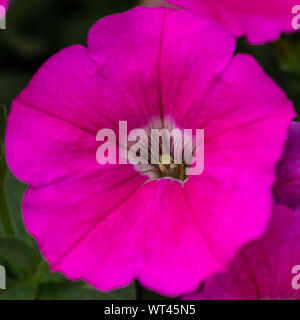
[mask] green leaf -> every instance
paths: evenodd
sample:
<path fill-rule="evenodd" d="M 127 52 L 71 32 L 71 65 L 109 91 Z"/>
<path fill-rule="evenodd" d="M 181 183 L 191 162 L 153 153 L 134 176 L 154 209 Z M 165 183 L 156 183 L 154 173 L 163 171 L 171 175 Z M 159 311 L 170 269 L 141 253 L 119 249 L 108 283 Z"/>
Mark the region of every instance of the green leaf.
<path fill-rule="evenodd" d="M 36 285 L 44 283 L 62 283 L 67 281 L 65 277 L 60 273 L 51 273 L 49 269 L 49 266 L 46 260 L 43 260 L 39 266 L 38 266 L 36 271 L 34 275 L 31 280 L 32 284 Z"/>
<path fill-rule="evenodd" d="M 42 300 L 135 300 L 135 290 L 133 285 L 116 291 L 108 292 L 100 292 L 82 283 L 73 283 L 62 283 L 61 284 L 53 283 L 44 284 L 40 285 L 38 291 L 37 295 L 37 299 Z"/>
<path fill-rule="evenodd" d="M 0 300 L 33 300 L 35 299 L 36 291 L 37 290 L 35 286 L 29 285 L 21 285 L 12 289 L 2 290 L 0 292 Z"/>
<path fill-rule="evenodd" d="M 16 264 L 27 269 L 31 269 L 34 270 L 39 263 L 40 263 L 41 259 L 38 253 L 32 248 L 23 242 L 17 239 L 13 238 L 6 237 L 2 237 L 0 240 L 0 257 L 6 260 L 12 264 Z"/>

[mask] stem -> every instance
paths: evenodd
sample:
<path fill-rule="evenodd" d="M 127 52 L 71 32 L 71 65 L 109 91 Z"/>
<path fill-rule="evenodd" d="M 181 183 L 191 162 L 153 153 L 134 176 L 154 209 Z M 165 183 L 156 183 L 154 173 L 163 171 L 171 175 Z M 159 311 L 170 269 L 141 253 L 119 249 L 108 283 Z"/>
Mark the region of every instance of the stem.
<path fill-rule="evenodd" d="M 4 180 L 0 182 L 0 219 L 2 223 L 3 229 L 6 236 L 14 236 L 15 234 L 13 225 L 9 211 L 4 188 Z M 4 161 L 2 161 L 0 159 L 1 167 Z M 4 165 L 6 166 L 5 162 Z M 1 171 L 2 169 L 2 168 L 0 169 Z"/>
<path fill-rule="evenodd" d="M 7 167 L 4 154 L 4 135 L 6 116 L 7 112 L 5 106 L 0 106 L 0 139 L 1 137 L 0 144 L 0 219 L 2 223 L 4 232 L 6 236 L 14 236 L 15 234 L 14 229 L 9 210 L 6 198 L 4 185 L 5 183 L 7 172 Z"/>
<path fill-rule="evenodd" d="M 138 281 L 135 281 L 136 296 L 136 300 L 143 300 L 143 288 L 139 283 Z"/>
<path fill-rule="evenodd" d="M 3 188 L 1 186 L 0 191 L 0 219 L 2 222 L 3 229 L 5 233 L 6 236 L 13 236 L 15 235 L 13 225 L 11 220 L 5 195 Z"/>

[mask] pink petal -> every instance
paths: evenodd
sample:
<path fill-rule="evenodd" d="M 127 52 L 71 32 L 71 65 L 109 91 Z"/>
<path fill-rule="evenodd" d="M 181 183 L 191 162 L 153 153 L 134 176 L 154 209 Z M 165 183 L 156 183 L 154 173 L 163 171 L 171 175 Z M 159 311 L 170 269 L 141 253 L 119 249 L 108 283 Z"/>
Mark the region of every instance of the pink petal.
<path fill-rule="evenodd" d="M 299 5 L 298 0 L 220 0 L 213 1 L 209 0 L 167 0 L 172 4 L 192 11 L 202 16 L 208 17 L 216 20 L 226 27 L 237 37 L 246 36 L 248 40 L 251 44 L 262 44 L 269 41 L 274 41 L 284 32 L 290 32 L 294 31 L 292 27 L 292 20 L 296 14 L 292 14 L 292 9 L 295 5 Z"/>
<path fill-rule="evenodd" d="M 187 296 L 184 299 L 207 300 L 237 300 L 278 299 L 300 299 L 300 291 L 292 288 L 292 279 L 296 275 L 292 273 L 292 269 L 295 265 L 299 265 L 300 255 L 300 212 L 295 212 L 281 205 L 275 205 L 272 218 L 269 224 L 267 231 L 263 237 L 245 246 L 230 265 L 226 273 L 213 276 L 205 283 L 203 290 Z"/>
<path fill-rule="evenodd" d="M 95 154 L 96 143 L 95 131 L 99 121 L 101 112 L 94 107 L 96 101 L 102 97 L 98 94 L 99 81 L 96 76 L 98 69 L 96 64 L 89 58 L 86 48 L 78 45 L 65 49 L 47 61 L 36 74 L 23 92 L 14 101 L 8 119 L 6 134 L 6 156 L 11 169 L 20 179 L 29 184 L 36 186 L 47 184 L 80 171 L 87 171 L 98 170 Z"/>
<path fill-rule="evenodd" d="M 297 209 L 300 205 L 300 123 L 296 122 L 293 122 L 290 127 L 285 149 L 284 154 L 278 165 L 277 172 L 277 178 L 276 183 L 274 189 L 275 198 L 278 203 L 281 203 L 286 205 L 293 209 Z"/>
<path fill-rule="evenodd" d="M 177 108 L 191 108 L 196 106 L 190 104 L 203 98 L 214 81 L 216 76 L 224 70 L 230 62 L 235 49 L 235 41 L 231 34 L 214 22 L 206 19 L 200 19 L 182 11 L 164 8 L 137 8 L 128 12 L 101 19 L 91 28 L 88 38 L 88 45 L 94 59 L 98 62 L 100 67 L 104 65 L 107 73 L 114 75 L 112 87 L 121 89 L 127 93 L 131 93 L 130 97 L 120 95 L 117 103 L 125 108 L 135 104 L 129 100 L 132 96 L 152 113 L 152 117 L 159 116 L 174 116 Z M 119 41 L 110 41 L 116 37 Z M 153 101 L 153 105 L 149 105 L 149 101 Z M 150 95 L 145 96 L 144 91 Z"/>
<path fill-rule="evenodd" d="M 19 179 L 35 186 L 47 184 L 80 171 L 98 170 L 99 166 L 96 161 L 96 152 L 97 148 L 96 137 L 98 130 L 105 128 L 111 128 L 118 132 L 119 120 L 128 120 L 128 129 L 144 127 L 153 114 L 159 114 L 158 92 L 155 92 L 156 86 L 155 78 L 150 77 L 147 81 L 153 81 L 152 87 L 144 84 L 146 89 L 138 88 L 126 91 L 119 82 L 119 88 L 114 80 L 115 72 L 108 75 L 106 69 L 102 68 L 90 57 L 88 49 L 77 45 L 63 50 L 49 59 L 40 69 L 23 92 L 14 100 L 8 121 L 6 133 L 6 148 L 7 160 L 11 169 Z M 140 80 L 141 86 L 146 75 L 141 73 Z M 150 68 L 151 64 L 145 67 Z"/>
<path fill-rule="evenodd" d="M 179 183 L 166 180 L 148 183 L 141 186 L 142 177 L 131 175 L 129 169 L 118 167 L 113 171 L 105 171 L 102 177 L 79 177 L 38 189 L 30 188 L 27 192 L 23 205 L 25 222 L 30 233 L 37 239 L 41 250 L 50 263 L 52 271 L 60 271 L 73 280 L 83 279 L 101 290 L 112 290 L 128 284 L 136 277 L 147 287 L 163 294 L 175 296 L 196 288 L 203 276 L 220 269 L 220 265 L 199 228 L 201 217 L 197 217 L 197 213 L 190 209 L 186 199 L 191 197 Z M 122 184 L 118 175 L 122 176 Z"/>

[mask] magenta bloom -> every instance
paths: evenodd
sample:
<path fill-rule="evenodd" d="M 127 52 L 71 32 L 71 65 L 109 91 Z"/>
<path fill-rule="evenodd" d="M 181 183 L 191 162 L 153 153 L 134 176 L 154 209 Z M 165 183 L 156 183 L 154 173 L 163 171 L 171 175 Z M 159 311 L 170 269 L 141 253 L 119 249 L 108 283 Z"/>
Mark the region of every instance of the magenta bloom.
<path fill-rule="evenodd" d="M 300 123 L 296 122 L 292 122 L 289 131 L 288 139 L 286 143 L 284 154 L 278 165 L 277 170 L 277 176 L 276 183 L 274 189 L 275 198 L 278 203 L 281 203 L 286 205 L 293 209 L 297 209 L 300 205 Z"/>
<path fill-rule="evenodd" d="M 83 279 L 101 290 L 110 290 L 127 285 L 136 278 L 145 286 L 166 295 L 179 295 L 195 289 L 206 277 L 225 268 L 242 246 L 263 233 L 270 216 L 276 164 L 282 153 L 289 124 L 294 115 L 292 105 L 283 92 L 264 72 L 255 60 L 247 55 L 234 55 L 235 41 L 231 34 L 214 21 L 202 19 L 183 11 L 164 8 L 138 8 L 102 19 L 93 26 L 88 37 L 88 48 L 78 45 L 67 48 L 50 58 L 40 69 L 20 95 L 14 100 L 8 121 L 6 136 L 7 161 L 14 174 L 29 185 L 23 204 L 24 221 L 29 232 L 35 237 L 43 254 L 50 263 L 52 271 L 60 271 L 72 280 Z M 99 165 L 96 160 L 96 151 L 100 144 L 95 139 L 98 130 L 106 127 L 117 131 L 119 120 L 128 120 L 128 130 L 150 126 L 154 118 L 162 129 L 169 118 L 181 129 L 205 129 L 205 169 L 202 175 L 188 176 L 184 184 L 171 178 L 151 180 L 132 165 Z"/>
<path fill-rule="evenodd" d="M 251 44 L 262 44 L 266 42 L 275 40 L 284 32 L 289 32 L 293 31 L 292 25 L 292 21 L 295 16 L 292 12 L 293 7 L 300 4 L 298 0 L 167 0 L 172 4 L 192 11 L 202 16 L 211 18 L 218 21 L 227 28 L 237 37 L 246 36 L 248 40 Z"/>
<path fill-rule="evenodd" d="M 300 211 L 295 212 L 281 205 L 275 205 L 272 218 L 269 225 L 266 233 L 262 238 L 247 245 L 243 248 L 235 259 L 230 265 L 226 273 L 214 276 L 206 282 L 202 291 L 186 296 L 185 299 L 204 300 L 254 300 L 277 299 L 295 299 L 300 300 L 300 279 L 299 275 L 300 267 Z"/>
<path fill-rule="evenodd" d="M 0 19 L 4 18 L 4 17 L 6 13 L 6 11 L 8 7 L 8 2 L 10 1 L 6 0 L 0 0 Z"/>
<path fill-rule="evenodd" d="M 8 7 L 9 0 L 0 0 L 0 6 L 3 6 L 6 10 Z"/>

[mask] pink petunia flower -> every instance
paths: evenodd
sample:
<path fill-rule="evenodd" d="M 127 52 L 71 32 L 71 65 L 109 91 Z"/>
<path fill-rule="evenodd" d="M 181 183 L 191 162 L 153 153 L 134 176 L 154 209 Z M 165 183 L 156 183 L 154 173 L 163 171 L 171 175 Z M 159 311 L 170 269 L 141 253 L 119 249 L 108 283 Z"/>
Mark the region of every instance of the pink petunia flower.
<path fill-rule="evenodd" d="M 233 33 L 237 37 L 246 36 L 248 40 L 251 44 L 263 44 L 263 43 L 276 40 L 282 32 L 294 32 L 292 24 L 293 20 L 296 16 L 297 11 L 293 13 L 292 10 L 294 6 L 300 4 L 298 0 L 167 0 L 172 4 L 192 11 L 202 16 L 211 18 L 219 22 Z"/>
<path fill-rule="evenodd" d="M 293 209 L 297 209 L 300 205 L 300 123 L 294 121 L 290 126 L 288 138 L 285 149 L 284 154 L 278 165 L 277 170 L 277 177 L 274 189 L 274 193 L 276 201 L 285 205 Z"/>
<path fill-rule="evenodd" d="M 20 95 L 14 100 L 8 120 L 6 135 L 7 161 L 14 174 L 29 185 L 24 199 L 23 210 L 25 225 L 37 241 L 41 251 L 49 262 L 52 271 L 60 271 L 73 280 L 83 279 L 101 290 L 110 290 L 125 286 L 136 278 L 146 287 L 166 295 L 176 296 L 195 289 L 201 281 L 216 272 L 223 270 L 242 246 L 263 234 L 271 212 L 272 194 L 271 189 L 275 179 L 275 166 L 282 153 L 289 124 L 295 114 L 291 103 L 281 89 L 264 72 L 255 60 L 247 55 L 234 55 L 235 41 L 231 34 L 214 21 L 202 19 L 183 11 L 166 8 L 138 8 L 102 19 L 89 31 L 88 46 L 75 45 L 63 50 L 49 59 L 40 69 Z M 120 120 L 128 120 L 128 130 L 153 126 L 164 129 L 167 119 L 181 129 L 205 129 L 205 168 L 202 175 L 190 175 L 182 179 L 170 173 L 168 178 L 161 178 L 163 166 L 153 167 L 157 178 L 152 180 L 133 165 L 99 165 L 96 160 L 97 147 L 96 133 L 103 128 L 117 129 Z"/>
<path fill-rule="evenodd" d="M 241 300 L 292 299 L 300 300 L 300 210 L 297 212 L 293 211 L 282 205 L 275 205 L 272 218 L 269 224 L 267 231 L 263 237 L 245 246 L 231 264 L 225 274 L 219 274 L 212 277 L 205 283 L 204 288 L 200 291 L 185 297 L 186 300 L 190 299 L 195 300 Z"/>

